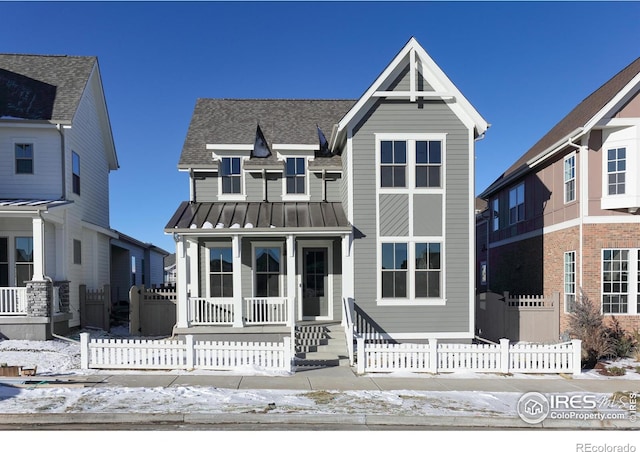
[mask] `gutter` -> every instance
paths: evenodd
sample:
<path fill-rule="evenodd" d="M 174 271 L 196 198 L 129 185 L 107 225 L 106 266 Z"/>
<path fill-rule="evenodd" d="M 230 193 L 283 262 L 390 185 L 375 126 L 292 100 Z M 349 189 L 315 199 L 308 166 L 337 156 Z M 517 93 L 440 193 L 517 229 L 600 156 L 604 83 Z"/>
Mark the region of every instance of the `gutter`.
<path fill-rule="evenodd" d="M 550 157 L 556 154 L 568 145 L 572 144 L 572 141 L 584 135 L 590 129 L 586 129 L 583 127 L 579 127 L 562 139 L 558 141 L 544 151 L 524 163 L 524 165 L 501 180 L 495 182 L 478 196 L 483 199 L 488 200 L 490 196 L 505 186 L 510 184 Z"/>

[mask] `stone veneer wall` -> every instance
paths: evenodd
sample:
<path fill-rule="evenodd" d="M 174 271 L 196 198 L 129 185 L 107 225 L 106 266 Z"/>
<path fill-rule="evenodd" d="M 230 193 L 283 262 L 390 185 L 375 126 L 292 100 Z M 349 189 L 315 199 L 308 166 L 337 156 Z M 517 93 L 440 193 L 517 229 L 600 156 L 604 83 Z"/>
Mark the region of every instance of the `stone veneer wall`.
<path fill-rule="evenodd" d="M 49 317 L 51 312 L 51 304 L 53 296 L 52 291 L 52 284 L 48 281 L 29 281 L 26 283 L 27 291 L 27 317 Z"/>

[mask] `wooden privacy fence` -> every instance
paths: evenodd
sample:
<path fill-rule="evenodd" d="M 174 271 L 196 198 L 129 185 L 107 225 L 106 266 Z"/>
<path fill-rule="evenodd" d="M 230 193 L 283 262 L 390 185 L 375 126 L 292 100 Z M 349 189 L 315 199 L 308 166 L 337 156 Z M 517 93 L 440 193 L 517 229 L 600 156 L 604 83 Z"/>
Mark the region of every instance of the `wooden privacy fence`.
<path fill-rule="evenodd" d="M 110 331 L 111 297 L 110 285 L 105 285 L 100 289 L 95 290 L 87 289 L 87 285 L 79 285 L 80 317 L 81 327 L 91 327 L 100 328 L 106 331 Z"/>
<path fill-rule="evenodd" d="M 167 286 L 148 288 L 141 286 L 132 286 L 129 292 L 130 307 L 129 318 L 131 335 L 156 336 L 163 336 L 170 335 L 176 322 L 176 308 L 177 298 L 175 286 Z"/>
<path fill-rule="evenodd" d="M 185 336 L 185 340 L 102 339 L 90 339 L 89 333 L 82 333 L 80 337 L 81 341 L 81 365 L 83 369 L 171 370 L 177 369 L 190 370 L 196 369 L 219 370 L 229 370 L 248 366 L 271 370 L 292 371 L 292 354 L 291 339 L 286 337 L 279 343 L 195 341 L 192 335 Z"/>
<path fill-rule="evenodd" d="M 408 344 L 368 343 L 363 336 L 357 339 L 357 373 L 403 371 L 436 373 L 461 371 L 507 373 L 571 373 L 578 376 L 581 371 L 581 340 L 574 340 L 564 343 L 547 345 L 535 344 L 510 344 L 508 339 L 501 339 L 499 344 L 460 344 L 440 343 L 435 339 L 430 339 L 428 344 Z"/>
<path fill-rule="evenodd" d="M 507 338 L 513 341 L 542 342 L 556 342 L 560 335 L 559 317 L 560 301 L 559 292 L 554 292 L 551 296 L 533 295 L 513 295 L 508 292 L 500 294 L 488 292 L 476 295 L 476 324 L 478 336 L 493 341 L 497 341 L 502 338 Z"/>

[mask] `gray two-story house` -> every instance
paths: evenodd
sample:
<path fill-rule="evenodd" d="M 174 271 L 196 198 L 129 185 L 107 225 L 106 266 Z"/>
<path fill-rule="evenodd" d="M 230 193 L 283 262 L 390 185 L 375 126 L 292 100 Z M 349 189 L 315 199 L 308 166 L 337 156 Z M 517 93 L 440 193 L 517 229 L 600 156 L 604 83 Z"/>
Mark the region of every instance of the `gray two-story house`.
<path fill-rule="evenodd" d="M 413 37 L 357 100 L 198 99 L 177 168 L 189 173 L 190 199 L 180 205 L 164 230 L 176 240 L 177 296 L 177 334 L 204 333 L 226 339 L 274 339 L 288 335 L 292 326 L 308 322 L 342 322 L 350 305 L 359 333 L 372 333 L 396 341 L 421 341 L 432 337 L 469 340 L 474 336 L 474 142 L 487 131 L 488 125 Z"/>

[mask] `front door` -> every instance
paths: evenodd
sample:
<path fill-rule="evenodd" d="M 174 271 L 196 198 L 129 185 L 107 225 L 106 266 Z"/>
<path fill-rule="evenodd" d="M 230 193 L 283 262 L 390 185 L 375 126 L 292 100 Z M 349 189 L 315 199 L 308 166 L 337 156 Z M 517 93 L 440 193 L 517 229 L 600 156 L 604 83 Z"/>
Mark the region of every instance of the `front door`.
<path fill-rule="evenodd" d="M 330 300 L 329 277 L 329 249 L 326 247 L 306 247 L 302 246 L 302 315 L 303 319 L 330 318 L 330 309 L 331 305 Z"/>

